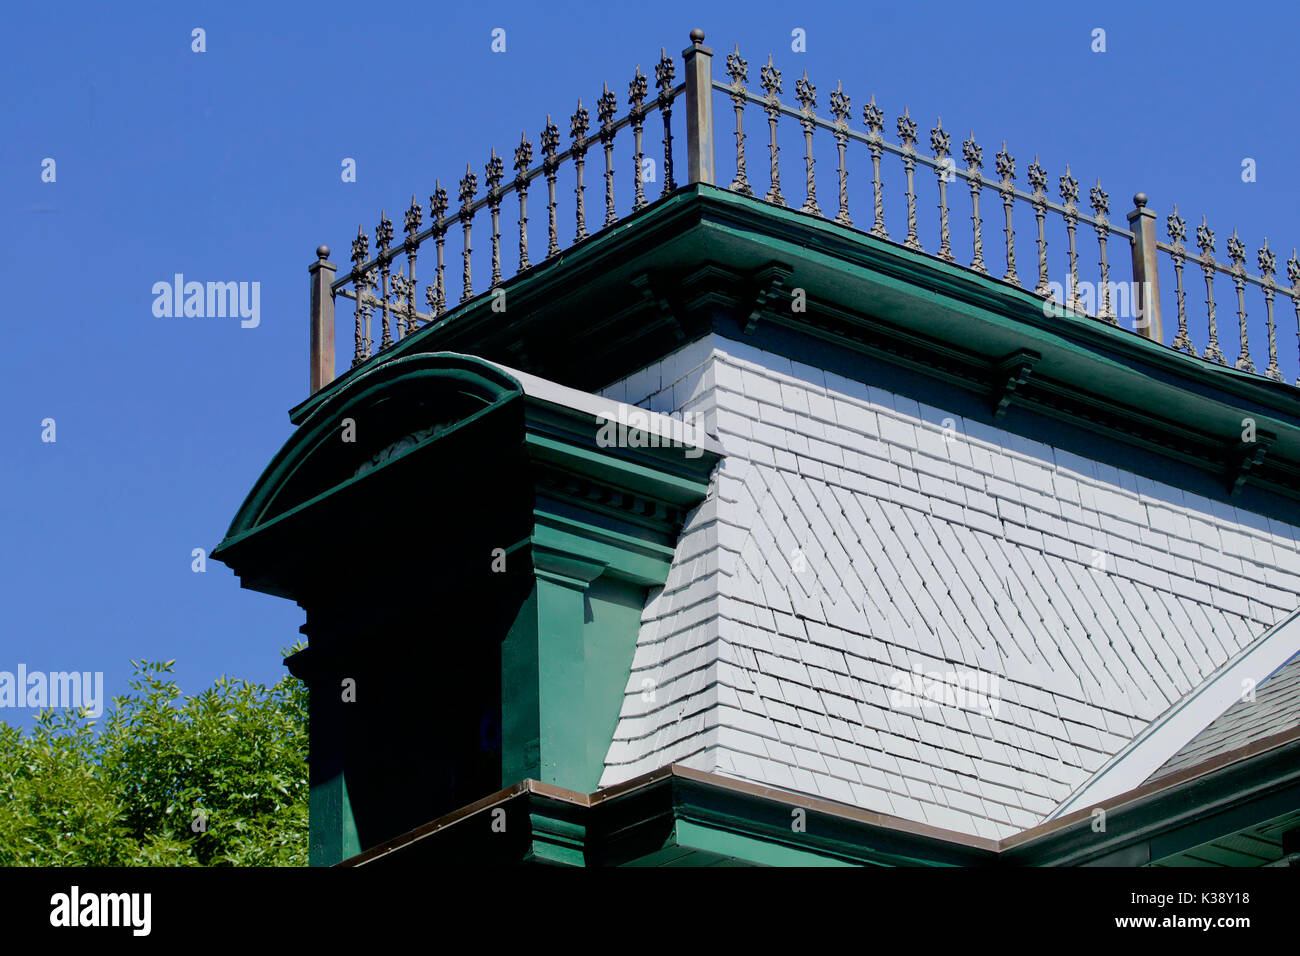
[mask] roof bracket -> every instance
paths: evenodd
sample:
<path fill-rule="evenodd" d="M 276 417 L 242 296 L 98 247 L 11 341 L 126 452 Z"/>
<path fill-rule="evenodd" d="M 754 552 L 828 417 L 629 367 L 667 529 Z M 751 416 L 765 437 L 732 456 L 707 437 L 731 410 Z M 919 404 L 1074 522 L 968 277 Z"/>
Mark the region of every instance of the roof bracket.
<path fill-rule="evenodd" d="M 755 287 L 752 300 L 752 307 L 742 326 L 743 332 L 747 335 L 752 335 L 756 328 L 762 313 L 769 303 L 778 296 L 793 271 L 791 267 L 783 263 L 771 262 L 755 271 L 751 277 Z"/>
<path fill-rule="evenodd" d="M 1260 430 L 1255 433 L 1255 440 L 1250 442 L 1241 442 L 1239 448 L 1230 457 L 1230 461 L 1226 476 L 1230 497 L 1237 497 L 1248 478 L 1251 470 L 1262 463 L 1276 437 L 1273 433 Z"/>
<path fill-rule="evenodd" d="M 994 384 L 991 397 L 993 416 L 996 420 L 1002 417 L 1011 403 L 1016 390 L 1027 381 L 1036 363 L 1041 360 L 1041 354 L 1031 350 L 1023 349 L 1014 352 L 993 364 L 992 368 Z"/>
<path fill-rule="evenodd" d="M 676 340 L 680 342 L 685 340 L 686 334 L 676 313 L 664 295 L 660 285 L 654 281 L 649 273 L 642 273 L 631 278 L 631 284 L 640 294 L 644 302 L 651 310 L 658 321 L 669 326 Z"/>

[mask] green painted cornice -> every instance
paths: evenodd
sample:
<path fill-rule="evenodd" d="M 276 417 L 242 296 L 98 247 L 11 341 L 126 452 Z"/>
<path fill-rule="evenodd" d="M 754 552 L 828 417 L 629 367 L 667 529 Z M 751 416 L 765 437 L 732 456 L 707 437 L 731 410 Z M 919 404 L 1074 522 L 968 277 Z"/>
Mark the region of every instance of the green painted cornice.
<path fill-rule="evenodd" d="M 1022 288 L 826 220 L 698 183 L 671 195 L 505 283 L 507 311 L 492 312 L 492 297 L 484 293 L 394 346 L 384 356 L 447 349 L 481 356 L 582 390 L 595 391 L 711 331 L 734 337 L 777 328 L 865 360 L 880 361 L 974 394 L 995 417 L 1012 407 L 1211 472 L 1226 492 L 1237 493 L 1245 483 L 1282 496 L 1300 497 L 1300 393 L 1294 387 L 1188 356 L 1126 329 L 1080 315 L 1045 316 L 1042 299 Z M 363 364 L 292 411 L 295 422 L 365 369 Z M 1008 381 L 1007 363 L 1022 353 L 1034 356 L 1031 366 L 1014 384 Z M 1262 441 L 1244 446 L 1240 438 L 1245 417 L 1253 418 Z M 790 311 L 790 290 L 800 288 L 807 294 L 807 312 Z"/>
<path fill-rule="evenodd" d="M 245 587 L 293 599 L 304 608 L 309 646 L 288 661 L 312 692 L 311 861 L 330 864 L 505 781 L 531 777 L 555 785 L 596 787 L 623 702 L 648 589 L 665 583 L 685 515 L 705 498 L 720 449 L 707 437 L 698 447 L 603 445 L 601 419 L 618 405 L 460 354 L 414 352 L 365 366 L 314 404 L 251 491 L 213 556 L 233 567 Z M 554 862 L 581 862 L 582 827 L 561 813 L 538 816 L 536 837 L 518 852 Z M 352 700 L 339 694 L 349 684 L 358 691 Z"/>

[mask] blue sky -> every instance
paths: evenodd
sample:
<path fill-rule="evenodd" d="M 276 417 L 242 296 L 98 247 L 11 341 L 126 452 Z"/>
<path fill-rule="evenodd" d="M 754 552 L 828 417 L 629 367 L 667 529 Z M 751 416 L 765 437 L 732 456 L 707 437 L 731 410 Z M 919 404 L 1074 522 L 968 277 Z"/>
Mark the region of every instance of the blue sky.
<path fill-rule="evenodd" d="M 372 232 L 382 207 L 397 223 L 413 191 L 426 203 L 435 175 L 451 188 L 469 161 L 481 177 L 490 146 L 508 157 L 524 128 L 535 138 L 549 111 L 563 129 L 579 95 L 591 108 L 604 80 L 623 98 L 635 65 L 650 73 L 661 46 L 678 55 L 697 25 L 720 55 L 739 42 L 754 88 L 769 51 L 786 73 L 786 98 L 803 68 L 818 87 L 822 112 L 838 78 L 852 97 L 856 125 L 869 94 L 887 111 L 887 132 L 905 104 L 925 133 L 939 113 L 958 144 L 972 127 L 985 150 L 986 173 L 1003 138 L 1017 158 L 1020 177 L 1036 152 L 1054 184 L 1068 161 L 1085 191 L 1098 175 L 1111 194 L 1111 220 L 1123 224 L 1133 191 L 1147 191 L 1161 222 L 1175 200 L 1193 228 L 1206 213 L 1223 247 L 1234 225 L 1253 253 L 1266 234 L 1282 263 L 1300 238 L 1300 125 L 1294 122 L 1296 7 L 1263 1 L 1234 12 L 1220 4 L 793 4 L 748 0 L 744 3 L 348 4 L 23 4 L 7 10 L 0 69 L 0 202 L 5 212 L 0 274 L 10 313 L 0 379 L 0 669 L 104 671 L 108 695 L 124 691 L 131 658 L 175 659 L 182 689 L 196 693 L 221 673 L 271 683 L 283 673 L 278 649 L 295 641 L 304 614 L 289 602 L 242 590 L 223 564 L 192 573 L 191 550 L 215 546 L 254 479 L 291 431 L 286 412 L 307 390 L 307 265 L 322 242 L 342 265 L 358 222 Z M 242 329 L 238 319 L 156 318 L 151 287 L 179 272 L 195 280 L 260 282 L 260 325 Z M 1297 378 L 1295 318 L 1287 299 L 1278 298 L 1278 338 L 1284 374 Z M 1235 307 L 1219 288 L 1223 346 L 1235 357 Z M 796 151 L 786 150 L 786 195 L 800 196 Z M 730 148 L 730 112 L 717 100 L 719 150 Z M 985 256 L 998 263 L 1000 232 L 989 222 Z M 594 154 L 588 205 L 599 206 L 598 157 Z M 751 152 L 751 179 L 765 187 L 763 156 Z M 751 150 L 761 149 L 761 117 L 750 113 Z M 357 182 L 341 182 L 342 158 L 357 160 Z M 491 30 L 506 29 L 506 53 L 491 52 Z M 1190 305 L 1194 339 L 1204 344 L 1203 315 Z M 833 204 L 834 184 L 823 166 L 822 207 Z M 206 53 L 191 52 L 193 28 L 206 30 Z M 1023 237 L 1021 275 L 1033 271 L 1028 235 Z M 795 28 L 806 30 L 807 52 L 790 51 Z M 40 441 L 45 418 L 56 420 L 57 442 Z M 1263 332 L 1252 324 L 1252 347 L 1262 368 Z M 1106 30 L 1106 53 L 1089 49 L 1097 27 Z M 56 182 L 41 182 L 44 158 L 56 161 Z M 1245 157 L 1256 160 L 1257 181 L 1240 178 Z M 858 201 L 870 166 L 856 157 Z M 1092 261 L 1096 242 L 1084 232 L 1081 259 Z M 1202 299 L 1197 272 L 1189 284 L 1189 304 Z M 954 201 L 954 231 L 969 214 Z M 30 712 L 6 711 L 3 719 L 30 721 Z M 990 193 L 985 218 L 999 211 Z"/>

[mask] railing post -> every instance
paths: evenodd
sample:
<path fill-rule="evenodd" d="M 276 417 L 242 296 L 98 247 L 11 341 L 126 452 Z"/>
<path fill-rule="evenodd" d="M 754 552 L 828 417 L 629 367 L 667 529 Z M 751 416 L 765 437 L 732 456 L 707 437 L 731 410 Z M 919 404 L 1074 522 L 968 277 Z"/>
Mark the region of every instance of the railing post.
<path fill-rule="evenodd" d="M 330 249 L 322 244 L 317 250 L 318 260 L 309 266 L 310 284 L 310 310 L 309 314 L 310 332 L 309 358 L 310 364 L 310 393 L 314 394 L 335 378 L 335 317 L 334 300 L 329 288 L 336 276 L 337 266 L 329 261 Z"/>
<path fill-rule="evenodd" d="M 1146 206 L 1149 197 L 1139 191 L 1134 197 L 1135 209 L 1129 212 L 1127 217 L 1133 236 L 1131 249 L 1134 286 L 1135 320 L 1135 329 L 1147 337 L 1159 343 L 1163 343 L 1160 303 L 1156 238 L 1156 214 Z"/>
<path fill-rule="evenodd" d="M 692 46 L 682 52 L 685 64 L 688 183 L 715 183 L 714 133 L 711 63 L 713 51 L 703 45 L 705 33 L 698 28 L 691 31 Z"/>

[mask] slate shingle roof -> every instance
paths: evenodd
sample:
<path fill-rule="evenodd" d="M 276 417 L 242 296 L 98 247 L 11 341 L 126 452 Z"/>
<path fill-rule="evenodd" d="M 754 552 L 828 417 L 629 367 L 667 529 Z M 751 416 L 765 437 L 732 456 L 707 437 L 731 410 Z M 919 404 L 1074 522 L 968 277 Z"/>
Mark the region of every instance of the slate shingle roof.
<path fill-rule="evenodd" d="M 604 787 L 675 761 L 994 839 L 1035 825 L 1152 720 L 1298 603 L 1300 560 L 1295 529 L 917 402 L 715 336 L 698 342 L 606 390 L 605 395 L 659 410 L 700 412 L 727 452 L 708 498 L 686 524 L 668 581 L 646 606 L 623 711 L 606 759 Z M 995 685 L 996 715 L 972 706 L 904 706 L 896 694 L 915 668 Z M 645 676 L 656 682 L 649 700 L 642 694 Z"/>
<path fill-rule="evenodd" d="M 1154 781 L 1242 747 L 1260 739 L 1300 727 L 1300 655 L 1293 658 L 1256 687 L 1254 700 L 1241 700 L 1234 704 L 1153 773 L 1147 781 Z"/>

